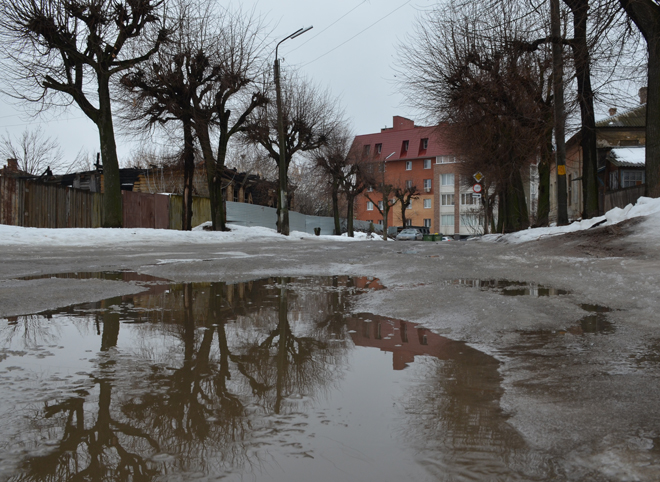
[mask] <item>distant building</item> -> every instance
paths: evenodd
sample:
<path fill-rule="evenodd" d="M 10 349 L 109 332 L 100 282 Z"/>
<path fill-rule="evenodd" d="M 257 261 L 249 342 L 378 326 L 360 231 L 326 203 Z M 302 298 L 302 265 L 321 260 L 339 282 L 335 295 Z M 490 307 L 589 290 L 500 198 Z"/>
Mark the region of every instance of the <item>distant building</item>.
<path fill-rule="evenodd" d="M 385 162 L 385 183 L 401 186 L 415 185 L 420 193 L 418 199 L 412 201 L 406 213 L 407 224 L 414 226 L 427 226 L 433 233 L 440 232 L 449 235 L 469 235 L 482 232 L 478 214 L 480 203 L 473 196 L 473 191 L 460 179 L 456 155 L 443 138 L 444 132 L 442 126 L 425 127 L 417 126 L 412 120 L 399 116 L 393 116 L 393 127 L 381 129 L 379 133 L 360 135 L 356 136 L 353 143 L 353 149 L 360 149 L 365 158 L 369 158 L 374 162 Z M 356 219 L 381 224 L 382 218 L 375 204 L 377 194 L 363 193 L 356 201 L 355 211 Z M 401 226 L 402 222 L 400 205 L 396 204 L 389 212 L 388 226 Z"/>

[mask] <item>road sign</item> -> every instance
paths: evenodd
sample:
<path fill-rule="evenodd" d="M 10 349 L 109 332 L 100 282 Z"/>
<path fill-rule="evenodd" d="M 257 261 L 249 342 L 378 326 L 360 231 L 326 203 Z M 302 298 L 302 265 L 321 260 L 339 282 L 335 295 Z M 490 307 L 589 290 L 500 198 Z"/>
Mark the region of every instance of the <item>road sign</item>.
<path fill-rule="evenodd" d="M 481 199 L 482 195 L 480 194 L 475 193 L 472 195 L 474 199 Z"/>
<path fill-rule="evenodd" d="M 473 191 L 476 193 L 481 193 L 482 189 L 482 188 L 481 184 L 477 184 L 479 183 L 473 185 Z"/>
<path fill-rule="evenodd" d="M 485 176 L 479 171 L 473 175 L 473 178 L 479 183 L 483 180 Z"/>

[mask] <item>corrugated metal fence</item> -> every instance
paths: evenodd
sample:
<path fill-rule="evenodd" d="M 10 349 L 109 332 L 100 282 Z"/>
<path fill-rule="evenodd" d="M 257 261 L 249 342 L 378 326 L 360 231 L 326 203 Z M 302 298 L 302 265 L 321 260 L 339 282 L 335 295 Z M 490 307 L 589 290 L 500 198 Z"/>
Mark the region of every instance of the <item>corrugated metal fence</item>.
<path fill-rule="evenodd" d="M 102 194 L 29 180 L 4 176 L 0 176 L 0 224 L 30 227 L 56 228 L 75 227 L 89 227 L 93 228 L 102 226 Z M 152 194 L 122 191 L 124 228 L 138 228 L 181 229 L 182 196 L 174 195 Z M 246 226 L 258 226 L 276 229 L 276 209 L 247 203 L 226 202 L 228 222 Z M 296 212 L 290 212 L 290 230 L 313 234 L 315 228 L 321 228 L 321 234 L 334 234 L 334 218 L 304 215 Z M 193 197 L 193 225 L 195 226 L 211 220 L 210 199 L 201 197 Z M 355 229 L 367 229 L 369 224 L 355 220 Z M 341 225 L 346 226 L 345 218 Z"/>

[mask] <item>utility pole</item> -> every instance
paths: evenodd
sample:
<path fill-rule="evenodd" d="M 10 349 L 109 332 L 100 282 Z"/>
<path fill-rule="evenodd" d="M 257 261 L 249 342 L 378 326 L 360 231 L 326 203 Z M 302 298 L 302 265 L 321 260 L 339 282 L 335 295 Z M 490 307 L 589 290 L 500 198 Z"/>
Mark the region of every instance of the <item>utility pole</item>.
<path fill-rule="evenodd" d="M 559 0 L 550 0 L 551 12 L 551 25 L 553 70 L 554 124 L 556 151 L 555 155 L 557 178 L 557 225 L 568 225 L 567 200 L 566 167 L 565 128 L 565 116 L 563 74 L 563 46 L 561 33 Z"/>
<path fill-rule="evenodd" d="M 277 218 L 277 229 L 278 233 L 289 236 L 288 188 L 288 170 L 286 140 L 286 136 L 282 108 L 282 98 L 280 80 L 280 65 L 278 57 L 278 49 L 280 44 L 289 39 L 295 38 L 312 29 L 313 26 L 305 28 L 301 28 L 283 39 L 276 45 L 274 65 L 274 78 L 276 90 L 276 100 L 279 153 L 280 157 L 278 165 L 279 169 L 279 182 L 278 195 Z"/>

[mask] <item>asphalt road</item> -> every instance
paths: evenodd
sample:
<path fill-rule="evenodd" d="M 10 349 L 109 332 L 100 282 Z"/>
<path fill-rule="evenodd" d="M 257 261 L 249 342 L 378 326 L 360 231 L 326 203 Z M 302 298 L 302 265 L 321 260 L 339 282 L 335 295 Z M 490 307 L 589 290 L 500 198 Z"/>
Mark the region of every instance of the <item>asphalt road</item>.
<path fill-rule="evenodd" d="M 377 277 L 387 289 L 368 293 L 355 300 L 354 310 L 397 318 L 422 325 L 446 337 L 464 341 L 500 360 L 504 391 L 500 404 L 510 423 L 528 443 L 559 462 L 558 472 L 567 480 L 660 480 L 660 363 L 660 248 L 644 223 L 630 223 L 516 245 L 478 242 L 371 242 L 339 243 L 308 239 L 293 243 L 253 243 L 160 247 L 130 246 L 113 249 L 3 247 L 0 268 L 0 317 L 11 317 L 139 291 L 140 286 L 116 281 L 65 279 L 47 276 L 64 273 L 130 270 L 176 281 L 243 281 L 271 276 L 311 276 L 340 275 Z"/>

